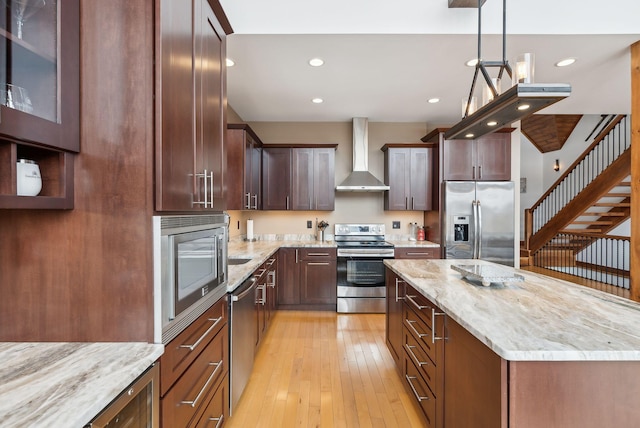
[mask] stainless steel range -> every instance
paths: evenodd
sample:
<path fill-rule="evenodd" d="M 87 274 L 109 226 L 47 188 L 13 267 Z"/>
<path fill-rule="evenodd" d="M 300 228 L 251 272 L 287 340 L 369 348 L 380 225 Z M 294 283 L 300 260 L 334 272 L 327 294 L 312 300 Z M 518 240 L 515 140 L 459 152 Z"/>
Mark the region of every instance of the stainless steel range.
<path fill-rule="evenodd" d="M 385 272 L 383 260 L 387 258 L 394 258 L 394 249 L 393 245 L 385 241 L 385 224 L 336 224 L 334 233 L 337 246 L 337 313 L 385 313 Z"/>

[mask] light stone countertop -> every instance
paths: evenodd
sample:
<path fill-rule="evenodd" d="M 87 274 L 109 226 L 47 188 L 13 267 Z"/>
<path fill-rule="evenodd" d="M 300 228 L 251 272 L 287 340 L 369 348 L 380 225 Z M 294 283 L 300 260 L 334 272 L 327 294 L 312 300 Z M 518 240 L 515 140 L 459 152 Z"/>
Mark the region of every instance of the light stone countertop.
<path fill-rule="evenodd" d="M 394 247 L 409 248 L 439 248 L 441 245 L 430 241 L 413 241 L 402 239 L 398 240 L 394 239 L 387 239 L 387 243 L 388 242 L 394 245 Z"/>
<path fill-rule="evenodd" d="M 640 361 L 640 304 L 623 298 L 543 275 L 478 260 L 448 260 L 385 260 L 386 265 L 482 342 L 504 359 L 514 361 L 571 361 L 586 360 L 609 361 L 617 360 Z M 492 265 L 524 277 L 524 281 L 507 284 L 492 284 L 486 288 L 476 281 L 462 279 L 462 275 L 452 269 L 450 265 L 465 265 L 480 264 Z"/>
<path fill-rule="evenodd" d="M 0 345 L 0 425 L 4 428 L 20 428 L 83 427 L 95 417 L 119 394 L 136 379 L 163 354 L 163 345 L 140 343 L 58 343 L 40 342 L 8 343 L 3 341 Z"/>

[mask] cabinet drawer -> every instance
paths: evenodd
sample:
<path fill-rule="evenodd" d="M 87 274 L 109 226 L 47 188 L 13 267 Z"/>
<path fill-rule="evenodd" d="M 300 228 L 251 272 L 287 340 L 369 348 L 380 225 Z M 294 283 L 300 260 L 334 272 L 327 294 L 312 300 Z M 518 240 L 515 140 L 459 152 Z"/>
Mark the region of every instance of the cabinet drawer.
<path fill-rule="evenodd" d="M 417 401 L 423 412 L 426 419 L 427 427 L 436 427 L 436 398 L 419 372 L 407 355 L 405 354 L 403 366 L 403 381 L 409 388 L 413 396 Z"/>
<path fill-rule="evenodd" d="M 163 428 L 185 426 L 196 416 L 203 403 L 208 403 L 212 396 L 216 386 L 228 371 L 228 333 L 226 323 L 188 369 L 163 398 L 161 403 Z"/>
<path fill-rule="evenodd" d="M 434 340 L 435 338 L 434 333 L 431 328 L 431 319 L 428 323 L 405 303 L 403 309 L 403 325 L 405 330 L 414 337 L 416 341 L 419 345 L 434 363 L 436 366 L 438 363 L 437 355 L 442 342 L 441 340 Z"/>
<path fill-rule="evenodd" d="M 220 331 L 227 321 L 227 303 L 226 298 L 222 298 L 167 345 L 164 353 L 160 360 L 161 373 L 160 388 L 160 394 L 162 397 L 189 366 L 198 356 L 216 334 Z"/>
<path fill-rule="evenodd" d="M 440 247 L 414 248 L 409 248 L 395 247 L 395 259 L 440 259 Z"/>
<path fill-rule="evenodd" d="M 404 351 L 408 359 L 412 361 L 432 391 L 437 395 L 436 390 L 438 371 L 432 359 L 423 347 L 408 330 L 408 326 L 403 329 L 403 345 Z"/>
<path fill-rule="evenodd" d="M 299 250 L 299 256 L 301 260 L 306 261 L 331 260 L 336 260 L 336 249 L 332 248 L 303 248 Z"/>
<path fill-rule="evenodd" d="M 229 389 L 228 374 L 221 382 L 202 415 L 196 423 L 191 425 L 192 428 L 218 428 L 223 426 L 228 418 L 229 398 Z"/>

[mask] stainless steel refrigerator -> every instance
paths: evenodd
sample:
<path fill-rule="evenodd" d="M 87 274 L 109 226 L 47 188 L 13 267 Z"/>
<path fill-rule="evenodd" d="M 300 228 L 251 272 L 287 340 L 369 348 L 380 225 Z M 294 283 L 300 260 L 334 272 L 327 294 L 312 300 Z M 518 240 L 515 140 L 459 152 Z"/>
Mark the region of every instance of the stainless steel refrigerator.
<path fill-rule="evenodd" d="M 445 246 L 445 257 L 454 259 L 482 259 L 514 267 L 515 222 L 514 201 L 514 182 L 506 182 L 444 181 L 443 185 L 442 240 Z"/>

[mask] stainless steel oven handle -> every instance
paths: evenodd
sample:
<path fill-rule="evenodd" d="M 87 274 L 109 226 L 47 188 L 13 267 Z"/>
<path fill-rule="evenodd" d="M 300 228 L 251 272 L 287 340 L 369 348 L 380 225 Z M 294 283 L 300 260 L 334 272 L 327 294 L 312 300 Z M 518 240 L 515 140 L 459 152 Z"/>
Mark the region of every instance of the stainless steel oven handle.
<path fill-rule="evenodd" d="M 208 319 L 208 321 L 214 321 L 214 322 L 200 337 L 196 342 L 190 345 L 180 345 L 179 348 L 186 348 L 190 350 L 188 351 L 193 351 L 202 341 L 215 327 L 222 319 L 222 315 L 221 317 Z"/>
<path fill-rule="evenodd" d="M 198 402 L 202 395 L 206 390 L 209 384 L 215 376 L 218 371 L 223 365 L 223 360 L 218 361 L 217 363 L 211 362 L 207 365 L 212 366 L 216 365 L 216 367 L 207 380 L 202 388 L 194 399 L 189 401 L 181 401 L 180 404 L 184 404 L 189 405 L 192 407 L 196 407 L 197 402 Z"/>

